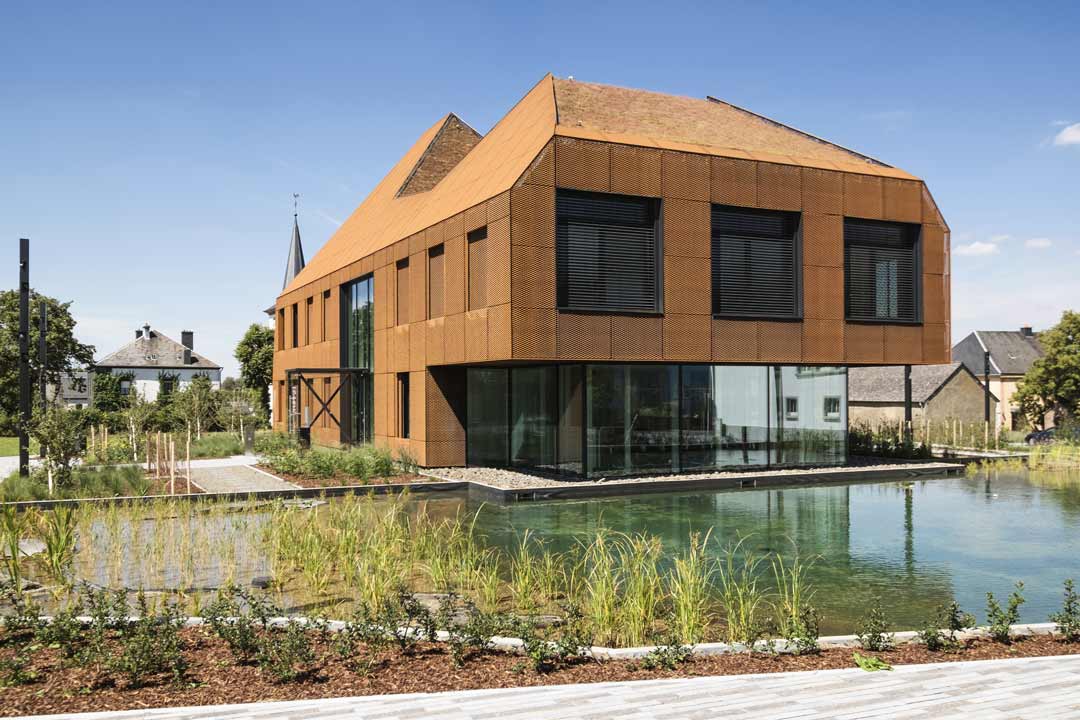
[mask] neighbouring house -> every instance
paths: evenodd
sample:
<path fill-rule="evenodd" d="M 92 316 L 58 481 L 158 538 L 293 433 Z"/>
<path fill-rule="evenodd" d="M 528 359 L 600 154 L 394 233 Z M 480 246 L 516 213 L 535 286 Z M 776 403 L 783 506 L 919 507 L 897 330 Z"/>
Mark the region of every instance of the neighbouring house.
<path fill-rule="evenodd" d="M 121 377 L 120 388 L 122 394 L 128 394 L 132 388 L 136 388 L 141 397 L 148 401 L 155 401 L 161 392 L 167 393 L 184 388 L 198 375 L 206 375 L 215 389 L 220 387 L 222 367 L 193 350 L 194 332 L 187 330 L 181 332 L 181 342 L 177 342 L 147 325 L 135 330 L 135 339 L 94 365 L 93 372 L 109 372 Z"/>
<path fill-rule="evenodd" d="M 46 397 L 49 401 L 75 409 L 80 409 L 90 405 L 90 390 L 88 380 L 88 372 L 84 370 L 75 370 L 70 373 L 66 373 L 61 376 L 61 381 L 59 389 L 49 383 L 46 388 Z"/>
<path fill-rule="evenodd" d="M 982 424 L 985 420 L 985 387 L 966 366 L 959 362 L 931 365 L 913 365 L 911 369 L 912 420 L 915 425 L 928 420 L 932 422 L 959 421 L 965 424 Z M 848 376 L 848 414 L 851 422 L 865 422 L 872 426 L 884 423 L 894 425 L 905 420 L 904 366 L 899 366 L 851 367 Z M 996 414 L 998 401 L 991 393 L 990 402 L 991 418 Z"/>
<path fill-rule="evenodd" d="M 1012 401 L 1019 382 L 1035 361 L 1043 356 L 1044 352 L 1037 335 L 1030 326 L 1023 326 L 1019 330 L 1005 331 L 973 331 L 952 348 L 953 359 L 962 363 L 982 381 L 986 376 L 986 353 L 989 353 L 989 386 L 992 392 L 1000 401 L 995 417 L 998 431 L 1024 431 L 1030 428 L 1030 422 L 1021 414 L 1019 406 Z M 1044 427 L 1053 427 L 1053 416 L 1051 412 L 1044 419 Z"/>
<path fill-rule="evenodd" d="M 316 443 L 374 442 L 410 454 L 422 466 L 515 466 L 574 476 L 598 477 L 744 466 L 845 463 L 849 366 L 950 363 L 949 230 L 924 182 L 903 170 L 714 98 L 694 99 L 546 76 L 484 136 L 450 113 L 429 128 L 276 299 L 273 424 L 280 430 L 308 429 Z"/>

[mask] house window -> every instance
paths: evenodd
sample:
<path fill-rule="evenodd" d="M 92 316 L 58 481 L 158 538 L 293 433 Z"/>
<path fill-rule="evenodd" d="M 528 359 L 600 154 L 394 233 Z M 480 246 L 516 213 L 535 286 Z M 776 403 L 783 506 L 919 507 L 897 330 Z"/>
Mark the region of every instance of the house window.
<path fill-rule="evenodd" d="M 328 328 L 327 317 L 328 308 L 330 301 L 330 290 L 325 290 L 322 295 L 321 316 L 321 320 L 320 324 L 321 330 L 320 339 L 325 342 L 328 336 L 327 333 Z"/>
<path fill-rule="evenodd" d="M 126 396 L 130 395 L 131 389 L 131 380 L 120 380 L 120 393 L 122 396 Z"/>
<path fill-rule="evenodd" d="M 278 314 L 276 328 L 277 346 L 278 350 L 285 350 L 285 308 L 278 309 Z"/>
<path fill-rule="evenodd" d="M 721 315 L 785 318 L 798 318 L 801 314 L 798 230 L 800 223 L 799 213 L 752 209 L 715 205 L 712 209 L 711 247 L 712 310 L 714 314 Z"/>
<path fill-rule="evenodd" d="M 840 417 L 841 407 L 840 398 L 835 396 L 825 396 L 823 403 L 823 415 L 825 420 L 832 421 L 839 421 Z"/>
<path fill-rule="evenodd" d="M 442 317 L 444 313 L 444 245 L 440 244 L 431 248 L 428 252 L 428 295 L 429 317 L 434 318 Z"/>
<path fill-rule="evenodd" d="M 919 253 L 920 225 L 845 218 L 844 225 L 845 253 L 845 307 L 847 320 L 879 322 L 917 322 L 921 321 L 920 302 L 921 291 Z"/>
<path fill-rule="evenodd" d="M 660 312 L 662 266 L 658 223 L 660 203 L 657 199 L 564 190 L 556 190 L 556 228 L 557 300 L 559 309 L 616 312 Z"/>
<path fill-rule="evenodd" d="M 409 324 L 409 310 L 408 306 L 409 288 L 409 262 L 407 258 L 398 261 L 396 265 L 396 325 Z"/>
<path fill-rule="evenodd" d="M 409 373 L 404 372 L 397 375 L 398 395 L 398 417 L 399 421 L 398 434 L 400 438 L 410 438 L 410 402 L 409 379 Z"/>
<path fill-rule="evenodd" d="M 308 297 L 305 306 L 305 311 L 304 334 L 305 340 L 304 344 L 307 345 L 311 343 L 311 332 L 313 311 L 314 297 Z"/>
<path fill-rule="evenodd" d="M 487 226 L 469 232 L 467 236 L 468 260 L 468 309 L 475 309 L 482 308 L 488 306 L 487 295 L 488 280 L 487 259 L 488 249 L 487 234 Z"/>
<path fill-rule="evenodd" d="M 292 330 L 291 339 L 291 347 L 295 348 L 298 347 L 299 333 L 298 303 L 293 303 L 291 307 Z"/>
<path fill-rule="evenodd" d="M 784 401 L 785 415 L 785 419 L 795 421 L 799 419 L 799 401 L 797 397 L 785 397 Z"/>
<path fill-rule="evenodd" d="M 285 418 L 285 382 L 279 380 L 277 396 L 274 409 L 277 422 L 282 422 Z"/>

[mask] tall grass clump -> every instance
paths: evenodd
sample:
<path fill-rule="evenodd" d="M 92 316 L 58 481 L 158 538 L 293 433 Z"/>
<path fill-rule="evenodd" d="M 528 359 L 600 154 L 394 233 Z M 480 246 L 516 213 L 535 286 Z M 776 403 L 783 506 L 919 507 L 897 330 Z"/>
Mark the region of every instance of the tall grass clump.
<path fill-rule="evenodd" d="M 69 572 L 74 556 L 77 528 L 77 519 L 75 509 L 70 506 L 60 506 L 49 511 L 41 513 L 38 518 L 38 528 L 45 546 L 45 563 L 49 573 L 56 581 L 70 586 Z"/>
<path fill-rule="evenodd" d="M 672 609 L 671 618 L 672 631 L 680 643 L 693 643 L 701 642 L 711 621 L 711 599 L 714 593 L 713 580 L 717 570 L 707 557 L 706 551 L 711 531 L 703 536 L 697 533 L 691 534 L 688 546 L 679 557 L 675 558 L 667 582 Z"/>
<path fill-rule="evenodd" d="M 720 594 L 725 616 L 727 642 L 736 643 L 753 643 L 765 633 L 766 625 L 763 613 L 767 607 L 767 593 L 761 581 L 761 567 L 765 558 L 757 555 L 745 546 L 748 537 L 743 537 L 737 542 L 729 545 L 723 550 L 718 567 Z"/>

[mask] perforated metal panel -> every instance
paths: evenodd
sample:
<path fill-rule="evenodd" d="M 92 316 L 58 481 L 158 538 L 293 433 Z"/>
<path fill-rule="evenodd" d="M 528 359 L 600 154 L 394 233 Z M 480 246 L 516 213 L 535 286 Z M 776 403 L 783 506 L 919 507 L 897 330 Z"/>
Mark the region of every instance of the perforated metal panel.
<path fill-rule="evenodd" d="M 798 322 L 784 322 L 762 321 L 758 325 L 759 335 L 758 343 L 759 349 L 759 360 L 766 362 L 797 364 L 802 360 L 802 324 Z"/>
<path fill-rule="evenodd" d="M 418 446 L 422 448 L 426 445 L 427 429 L 425 387 L 425 381 L 426 371 L 414 371 L 409 374 L 409 435 L 414 451 Z M 419 456 L 417 460 L 423 464 Z"/>
<path fill-rule="evenodd" d="M 427 321 L 427 326 L 425 331 L 426 339 L 426 363 L 429 365 L 438 365 L 444 363 L 444 319 L 441 317 Z"/>
<path fill-rule="evenodd" d="M 431 441 L 427 442 L 427 467 L 451 467 L 462 466 L 466 465 L 464 442 L 452 442 Z"/>
<path fill-rule="evenodd" d="M 555 308 L 555 252 L 553 247 L 514 246 L 512 249 L 511 268 L 512 300 L 515 307 L 532 308 Z"/>
<path fill-rule="evenodd" d="M 607 144 L 560 137 L 556 139 L 556 157 L 555 161 L 556 183 L 557 187 L 604 192 L 610 191 L 609 166 L 609 148 Z"/>
<path fill-rule="evenodd" d="M 407 258 L 409 254 L 409 243 L 407 239 L 397 242 L 393 247 L 393 261 L 398 261 Z"/>
<path fill-rule="evenodd" d="M 413 255 L 423 250 L 426 246 L 428 231 L 433 234 L 437 233 L 440 226 L 436 225 L 428 229 L 415 234 L 407 238 L 409 249 L 409 254 Z"/>
<path fill-rule="evenodd" d="M 803 212 L 802 221 L 803 259 L 804 265 L 808 265 L 843 268 L 844 252 L 843 227 L 842 217 L 838 215 L 819 215 Z"/>
<path fill-rule="evenodd" d="M 470 362 L 482 362 L 488 360 L 487 325 L 487 308 L 476 310 L 471 310 L 465 313 L 465 352 L 466 360 Z"/>
<path fill-rule="evenodd" d="M 659 360 L 663 358 L 663 320 L 659 317 L 627 316 L 616 315 L 611 317 L 611 350 L 613 359 L 648 360 Z"/>
<path fill-rule="evenodd" d="M 389 372 L 388 357 L 388 346 L 389 330 L 374 330 L 373 372 L 377 373 Z"/>
<path fill-rule="evenodd" d="M 946 321 L 946 306 L 945 277 L 941 275 L 923 274 L 924 319 L 925 323 L 942 323 Z"/>
<path fill-rule="evenodd" d="M 668 256 L 664 258 L 664 313 L 711 315 L 710 265 L 700 258 Z"/>
<path fill-rule="evenodd" d="M 427 279 L 427 249 L 422 249 L 410 257 L 409 308 L 410 321 L 414 323 L 427 319 L 427 292 L 428 288 Z"/>
<path fill-rule="evenodd" d="M 492 306 L 504 304 L 510 302 L 511 269 L 510 264 L 510 224 L 509 217 L 505 217 L 489 222 L 488 229 L 486 266 L 487 278 L 487 305 Z"/>
<path fill-rule="evenodd" d="M 787 165 L 770 163 L 759 163 L 757 173 L 757 207 L 780 210 L 799 211 L 802 207 L 802 175 L 799 167 Z"/>
<path fill-rule="evenodd" d="M 552 309 L 542 309 L 522 308 L 515 305 L 511 311 L 512 327 L 512 347 L 514 359 L 549 359 L 556 357 L 556 311 Z"/>
<path fill-rule="evenodd" d="M 945 268 L 945 233 L 942 227 L 935 225 L 923 224 L 922 229 L 923 272 L 930 274 L 944 274 Z"/>
<path fill-rule="evenodd" d="M 468 282 L 467 299 L 467 309 L 473 310 L 485 307 L 489 304 L 488 295 L 490 280 L 488 269 L 489 242 L 487 228 L 483 227 L 469 232 L 466 239 L 467 247 L 466 265 Z"/>
<path fill-rule="evenodd" d="M 843 178 L 841 173 L 832 171 L 810 168 L 802 168 L 802 204 L 804 212 L 819 214 L 840 215 L 844 212 L 843 199 Z"/>
<path fill-rule="evenodd" d="M 505 191 L 487 201 L 487 221 L 489 225 L 498 219 L 508 217 L 510 210 L 510 191 Z"/>
<path fill-rule="evenodd" d="M 653 197 L 661 195 L 661 154 L 659 150 L 632 146 L 612 145 L 610 149 L 611 155 L 611 191 L 618 193 Z"/>
<path fill-rule="evenodd" d="M 426 372 L 425 393 L 427 405 L 426 412 L 428 423 L 428 443 L 464 443 L 465 437 L 464 418 L 455 412 L 454 405 L 464 405 L 464 368 L 439 368 Z"/>
<path fill-rule="evenodd" d="M 609 359 L 611 355 L 610 334 L 610 317 L 606 315 L 592 315 L 561 312 L 557 318 L 557 353 L 559 358 L 572 359 Z"/>
<path fill-rule="evenodd" d="M 752 321 L 721 319 L 713 319 L 712 324 L 712 360 L 719 362 L 737 362 L 756 361 L 758 356 L 758 321 Z"/>
<path fill-rule="evenodd" d="M 920 182 L 899 179 L 885 178 L 883 181 L 884 219 L 915 223 L 922 223 L 921 194 L 922 190 Z"/>
<path fill-rule="evenodd" d="M 757 194 L 757 163 L 753 161 L 719 157 L 712 157 L 711 162 L 711 201 L 722 204 L 746 207 L 756 206 Z"/>
<path fill-rule="evenodd" d="M 707 315 L 677 315 L 666 312 L 663 318 L 663 354 L 665 359 L 691 361 L 710 360 L 711 317 Z"/>
<path fill-rule="evenodd" d="M 841 364 L 845 361 L 844 342 L 844 324 L 842 320 L 830 320 L 808 319 L 803 322 L 802 352 L 804 363 L 818 363 Z"/>
<path fill-rule="evenodd" d="M 444 221 L 443 226 L 443 240 L 444 242 L 450 239 L 464 234 L 464 213 L 458 213 Z"/>
<path fill-rule="evenodd" d="M 376 373 L 373 379 L 374 383 L 374 429 L 375 433 L 384 434 L 389 426 L 386 411 L 386 404 L 385 399 L 388 393 L 387 392 L 386 382 L 389 375 L 382 373 Z"/>
<path fill-rule="evenodd" d="M 464 236 L 455 236 L 446 240 L 444 244 L 444 257 L 445 287 L 444 310 L 447 315 L 451 315 L 464 312 L 465 308 L 465 240 Z"/>
<path fill-rule="evenodd" d="M 943 323 L 928 323 L 923 326 L 923 362 L 936 364 L 950 361 L 950 353 L 948 325 Z"/>
<path fill-rule="evenodd" d="M 444 363 L 460 363 L 465 361 L 465 331 L 464 312 L 452 315 L 448 315 L 445 319 L 444 328 Z"/>
<path fill-rule="evenodd" d="M 923 326 L 908 326 L 890 325 L 885 327 L 885 362 L 891 364 L 920 364 L 923 360 Z"/>
<path fill-rule="evenodd" d="M 553 187 L 528 185 L 513 189 L 511 197 L 511 238 L 513 245 L 555 247 L 555 191 Z"/>
<path fill-rule="evenodd" d="M 922 221 L 925 223 L 945 226 L 945 223 L 935 202 L 924 184 L 921 189 L 921 193 Z"/>
<path fill-rule="evenodd" d="M 424 248 L 430 248 L 436 245 L 443 243 L 446 223 L 441 222 L 428 228 L 424 233 Z"/>
<path fill-rule="evenodd" d="M 555 181 L 554 148 L 553 142 L 549 142 L 541 151 L 517 184 L 519 186 L 527 184 L 553 186 Z"/>
<path fill-rule="evenodd" d="M 507 303 L 488 308 L 487 317 L 488 360 L 508 360 L 512 358 L 511 328 L 511 305 Z"/>
<path fill-rule="evenodd" d="M 685 257 L 708 258 L 710 251 L 710 203 L 706 202 L 664 198 L 663 207 L 663 243 L 665 255 L 676 255 Z"/>
<path fill-rule="evenodd" d="M 662 151 L 662 188 L 664 197 L 706 201 L 710 200 L 711 182 L 710 160 L 708 156 L 670 151 Z"/>
<path fill-rule="evenodd" d="M 883 191 L 880 177 L 844 173 L 844 214 L 848 216 L 871 219 L 881 219 L 883 215 Z"/>
<path fill-rule="evenodd" d="M 487 220 L 486 203 L 481 203 L 466 210 L 463 214 L 463 228 L 466 233 L 487 225 Z"/>
<path fill-rule="evenodd" d="M 881 364 L 884 360 L 884 330 L 882 325 L 849 323 L 845 325 L 844 336 L 845 357 L 848 362 L 863 364 Z"/>
<path fill-rule="evenodd" d="M 394 344 L 393 346 L 395 357 L 393 365 L 394 372 L 404 372 L 410 370 L 410 352 L 411 348 L 410 331 L 410 325 L 401 325 L 396 327 L 392 330 L 394 337 Z"/>
<path fill-rule="evenodd" d="M 844 316 L 844 298 L 843 269 L 838 267 L 822 267 L 806 265 L 803 269 L 804 305 L 804 317 L 819 320 L 842 320 Z"/>
<path fill-rule="evenodd" d="M 426 366 L 427 357 L 426 342 L 426 322 L 422 321 L 410 324 L 409 337 L 410 341 L 409 370 L 413 372 L 423 370 Z"/>

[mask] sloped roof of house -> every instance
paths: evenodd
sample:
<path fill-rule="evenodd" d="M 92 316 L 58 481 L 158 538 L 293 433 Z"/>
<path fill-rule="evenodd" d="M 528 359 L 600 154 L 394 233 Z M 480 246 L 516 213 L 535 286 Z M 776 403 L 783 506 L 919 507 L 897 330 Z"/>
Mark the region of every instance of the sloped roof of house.
<path fill-rule="evenodd" d="M 874 159 L 722 101 L 684 97 L 557 78 L 547 74 L 482 138 L 451 112 L 427 129 L 301 272 L 283 289 L 283 295 L 510 189 L 553 137 L 568 137 L 913 180 L 914 176 Z"/>
<path fill-rule="evenodd" d="M 96 363 L 97 367 L 137 368 L 142 367 L 175 369 L 180 368 L 214 370 L 222 367 L 192 350 L 191 361 L 188 365 L 184 363 L 185 346 L 152 328 L 143 332 L 141 336 Z"/>
<path fill-rule="evenodd" d="M 848 372 L 848 398 L 851 403 L 869 402 L 880 403 L 904 403 L 904 366 L 878 366 L 876 367 L 851 367 Z M 913 365 L 911 370 L 912 392 L 912 402 L 920 404 L 927 402 L 958 373 L 962 372 L 969 375 L 978 382 L 977 378 L 959 361 L 946 364 L 924 365 Z"/>
<path fill-rule="evenodd" d="M 1006 331 L 987 331 L 979 330 L 972 333 L 954 347 L 953 352 L 955 358 L 962 362 L 975 372 L 981 374 L 984 364 L 983 352 L 989 351 L 991 358 L 991 373 L 997 375 L 1024 375 L 1036 360 L 1042 357 L 1044 353 L 1041 343 L 1035 335 L 1027 335 L 1022 330 Z"/>

